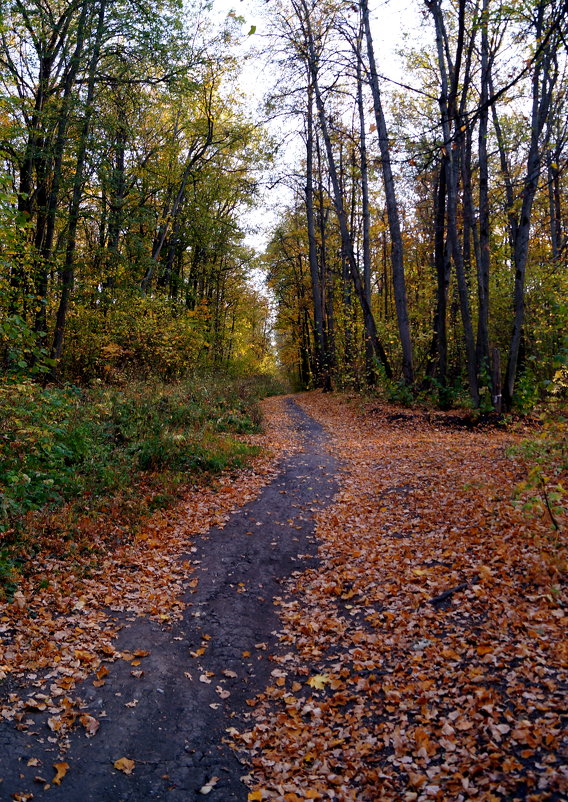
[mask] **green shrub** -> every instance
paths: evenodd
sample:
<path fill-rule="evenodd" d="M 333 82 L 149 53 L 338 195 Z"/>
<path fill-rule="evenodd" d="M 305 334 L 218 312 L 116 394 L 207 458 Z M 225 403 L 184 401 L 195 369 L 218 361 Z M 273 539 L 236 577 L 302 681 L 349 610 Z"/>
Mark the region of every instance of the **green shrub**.
<path fill-rule="evenodd" d="M 553 529 L 559 531 L 560 521 L 566 512 L 567 492 L 565 485 L 565 479 L 568 468 L 568 448 L 567 444 L 568 422 L 561 416 L 552 418 L 544 415 L 542 419 L 542 427 L 539 433 L 533 437 L 526 439 L 509 451 L 512 456 L 520 457 L 526 464 L 526 478 L 516 486 L 516 497 L 527 513 L 548 518 Z"/>
<path fill-rule="evenodd" d="M 3 431 L 0 437 L 0 531 L 17 528 L 25 514 L 32 510 L 55 508 L 68 500 L 90 498 L 93 502 L 132 487 L 144 472 L 169 472 L 184 475 L 214 473 L 243 464 L 256 450 L 235 439 L 233 435 L 258 431 L 260 419 L 257 403 L 258 396 L 271 383 L 264 380 L 229 379 L 225 376 L 199 376 L 176 384 L 140 383 L 121 389 L 105 387 L 100 383 L 88 389 L 72 387 L 41 387 L 30 380 L 0 382 L 0 416 L 3 421 Z"/>

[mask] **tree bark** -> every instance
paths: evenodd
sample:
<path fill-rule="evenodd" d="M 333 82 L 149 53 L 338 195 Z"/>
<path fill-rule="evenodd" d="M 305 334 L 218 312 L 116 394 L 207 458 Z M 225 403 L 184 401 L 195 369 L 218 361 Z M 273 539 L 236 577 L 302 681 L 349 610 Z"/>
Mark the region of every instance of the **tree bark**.
<path fill-rule="evenodd" d="M 442 132 L 443 136 L 446 173 L 446 192 L 447 236 L 456 272 L 460 309 L 464 333 L 469 389 L 474 406 L 479 406 L 479 397 L 476 364 L 475 345 L 468 289 L 462 250 L 459 240 L 458 227 L 459 147 L 462 137 L 456 124 L 452 133 L 452 121 L 457 122 L 456 100 L 459 81 L 459 73 L 463 49 L 465 0 L 459 0 L 459 23 L 455 62 L 451 62 L 440 0 L 426 0 L 426 4 L 434 19 L 438 64 L 440 72 L 441 88 L 439 101 Z"/>
<path fill-rule="evenodd" d="M 354 287 L 360 302 L 363 314 L 366 336 L 370 343 L 374 353 L 382 364 L 387 378 L 392 378 L 392 370 L 385 351 L 378 337 L 375 322 L 370 305 L 367 301 L 362 280 L 356 263 L 354 251 L 341 192 L 334 155 L 325 112 L 325 108 L 319 85 L 318 70 L 318 63 L 311 25 L 309 11 L 304 0 L 300 0 L 301 8 L 297 7 L 299 20 L 302 26 L 307 50 L 307 60 L 313 84 L 321 131 L 326 152 L 333 193 L 335 208 L 340 228 L 341 237 Z"/>
<path fill-rule="evenodd" d="M 412 384 L 414 378 L 411 334 L 408 313 L 404 263 L 403 244 L 394 178 L 392 171 L 388 133 L 382 103 L 370 24 L 367 0 L 360 0 L 361 14 L 365 32 L 369 65 L 369 81 L 371 88 L 381 156 L 381 163 L 391 242 L 391 260 L 396 313 L 403 358 L 402 368 L 404 381 L 408 384 Z"/>
<path fill-rule="evenodd" d="M 371 256 L 370 225 L 371 219 L 369 201 L 368 166 L 366 139 L 366 126 L 363 96 L 362 61 L 361 54 L 363 31 L 363 25 L 360 25 L 357 40 L 357 64 L 356 68 L 357 90 L 357 102 L 359 121 L 359 142 L 361 173 L 361 187 L 363 258 L 363 269 L 364 289 L 367 301 L 371 306 Z M 374 374 L 372 367 L 373 353 L 367 340 L 365 355 L 366 359 L 367 379 L 370 384 L 373 380 Z"/>
<path fill-rule="evenodd" d="M 52 359 L 59 361 L 62 355 L 66 320 L 70 297 L 74 280 L 74 266 L 77 230 L 80 212 L 80 206 L 83 188 L 83 176 L 94 101 L 96 71 L 100 55 L 105 25 L 105 19 L 107 0 L 100 0 L 93 50 L 89 66 L 85 112 L 78 147 L 72 197 L 69 211 L 68 224 L 67 244 L 64 264 L 61 275 L 62 292 L 57 312 L 51 354 Z"/>
<path fill-rule="evenodd" d="M 315 226 L 313 177 L 314 134 L 313 117 L 313 85 L 309 78 L 306 115 L 306 179 L 305 196 L 308 240 L 309 262 L 313 307 L 314 311 L 314 327 L 316 354 L 316 373 L 318 385 L 329 391 L 331 383 L 325 341 L 322 298 L 322 292 L 317 255 L 317 247 Z"/>
<path fill-rule="evenodd" d="M 531 137 L 525 178 L 522 193 L 522 203 L 517 225 L 513 253 L 515 273 L 514 292 L 514 317 L 503 394 L 505 406 L 511 408 L 518 367 L 525 308 L 525 285 L 532 207 L 537 188 L 541 170 L 542 155 L 540 139 L 546 123 L 551 106 L 552 94 L 557 78 L 557 68 L 554 63 L 553 44 L 550 39 L 535 66 L 532 81 Z M 535 29 L 535 41 L 539 41 L 542 35 L 544 26 L 544 9 L 542 5 L 538 8 Z"/>
<path fill-rule="evenodd" d="M 480 93 L 481 109 L 479 117 L 478 148 L 479 174 L 479 254 L 477 275 L 478 301 L 477 357 L 478 365 L 478 372 L 484 367 L 489 374 L 489 285 L 490 263 L 490 219 L 489 196 L 489 174 L 487 148 L 488 120 L 489 74 L 490 68 L 488 26 L 489 0 L 483 0 L 481 31 L 481 54 Z M 492 387 L 492 396 L 500 395 L 500 388 Z"/>

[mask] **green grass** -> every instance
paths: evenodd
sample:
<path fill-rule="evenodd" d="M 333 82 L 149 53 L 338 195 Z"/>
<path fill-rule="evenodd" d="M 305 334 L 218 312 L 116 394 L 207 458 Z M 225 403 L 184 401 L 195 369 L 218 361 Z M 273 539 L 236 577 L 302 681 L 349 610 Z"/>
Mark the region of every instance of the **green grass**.
<path fill-rule="evenodd" d="M 201 376 L 175 384 L 141 383 L 118 389 L 100 384 L 88 389 L 73 387 L 42 387 L 31 381 L 5 382 L 0 384 L 0 417 L 2 424 L 0 438 L 0 586 L 9 587 L 13 582 L 19 557 L 18 543 L 23 534 L 29 547 L 30 514 L 56 511 L 68 503 L 76 504 L 78 517 L 104 510 L 111 500 L 122 497 L 128 500 L 131 517 L 135 519 L 172 503 L 184 485 L 232 469 L 241 468 L 258 450 L 240 439 L 238 435 L 256 432 L 260 429 L 259 398 L 279 388 L 264 377 L 256 379 L 232 379 L 225 376 Z"/>

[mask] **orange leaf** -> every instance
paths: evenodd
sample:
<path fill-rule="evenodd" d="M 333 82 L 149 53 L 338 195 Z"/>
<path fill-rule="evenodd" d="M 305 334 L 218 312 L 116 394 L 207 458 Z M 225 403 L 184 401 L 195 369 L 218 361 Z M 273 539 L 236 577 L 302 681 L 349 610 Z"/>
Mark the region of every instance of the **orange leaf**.
<path fill-rule="evenodd" d="M 52 765 L 56 770 L 56 774 L 52 781 L 56 785 L 60 785 L 61 781 L 65 776 L 70 767 L 67 762 L 60 762 Z"/>
<path fill-rule="evenodd" d="M 97 732 L 100 726 L 100 722 L 95 718 L 87 714 L 80 715 L 80 721 L 86 729 L 86 733 L 87 737 L 93 737 Z"/>
<path fill-rule="evenodd" d="M 106 677 L 109 673 L 109 669 L 105 666 L 101 665 L 98 669 L 96 673 L 97 678 L 99 681 Z"/>

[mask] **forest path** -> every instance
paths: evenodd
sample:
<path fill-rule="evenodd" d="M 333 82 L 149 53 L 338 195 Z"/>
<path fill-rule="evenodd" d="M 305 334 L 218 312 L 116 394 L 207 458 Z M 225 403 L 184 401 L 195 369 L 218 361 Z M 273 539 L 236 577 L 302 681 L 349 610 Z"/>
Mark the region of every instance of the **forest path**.
<path fill-rule="evenodd" d="M 0 733 L 0 799 L 45 799 L 62 802 L 141 802 L 152 799 L 185 802 L 202 799 L 208 783 L 215 777 L 209 799 L 245 801 L 248 791 L 239 778 L 247 771 L 224 742 L 227 728 L 238 725 L 248 707 L 245 701 L 265 689 L 274 666 L 269 657 L 278 647 L 277 629 L 279 625 L 274 599 L 282 594 L 281 584 L 295 570 L 313 565 L 315 553 L 314 513 L 329 503 L 335 491 L 335 461 L 326 451 L 324 429 L 289 399 L 287 409 L 302 440 L 303 449 L 285 459 L 276 478 L 262 490 L 258 497 L 235 512 L 224 526 L 195 537 L 189 558 L 196 569 L 188 578 L 183 618 L 167 630 L 148 617 L 128 619 L 114 647 L 128 656 L 139 650 L 150 652 L 134 672 L 130 661 L 117 660 L 100 688 L 86 682 L 76 688 L 86 703 L 83 712 L 102 722 L 96 737 L 86 738 L 83 730 L 71 730 L 68 750 L 61 754 L 45 724 L 34 735 L 3 724 Z M 50 784 L 54 764 L 63 760 L 69 766 L 59 786 Z M 124 757 L 135 762 L 132 773 L 128 775 L 114 768 L 114 762 Z M 46 790 L 33 778 L 39 776 L 52 786 Z"/>

